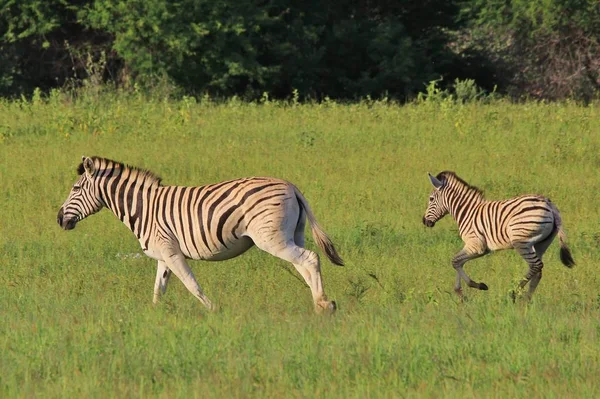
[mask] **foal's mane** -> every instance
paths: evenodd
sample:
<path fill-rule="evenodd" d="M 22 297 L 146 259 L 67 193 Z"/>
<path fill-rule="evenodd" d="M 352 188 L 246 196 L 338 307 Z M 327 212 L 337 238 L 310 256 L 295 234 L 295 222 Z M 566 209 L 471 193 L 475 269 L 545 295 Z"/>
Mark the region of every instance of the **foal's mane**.
<path fill-rule="evenodd" d="M 439 173 L 436 177 L 439 181 L 445 184 L 448 182 L 456 182 L 463 186 L 464 186 L 470 190 L 474 191 L 482 197 L 484 196 L 483 191 L 477 187 L 468 183 L 457 175 L 452 171 L 444 171 Z"/>

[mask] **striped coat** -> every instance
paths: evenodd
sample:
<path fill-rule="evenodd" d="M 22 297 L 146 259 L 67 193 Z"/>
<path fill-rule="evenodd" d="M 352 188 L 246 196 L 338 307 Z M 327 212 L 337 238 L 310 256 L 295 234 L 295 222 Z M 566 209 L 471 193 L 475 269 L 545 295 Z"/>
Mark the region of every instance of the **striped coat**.
<path fill-rule="evenodd" d="M 79 178 L 59 211 L 57 221 L 66 230 L 73 229 L 79 221 L 105 207 L 109 208 L 136 236 L 145 254 L 159 261 L 154 291 L 154 303 L 165 290 L 172 271 L 206 307 L 212 309 L 213 305 L 200 288 L 185 259 L 198 259 L 214 261 L 229 259 L 241 254 L 254 245 L 293 264 L 311 289 L 316 311 L 335 311 L 335 302 L 328 301 L 323 288 L 318 254 L 304 248 L 304 230 L 307 217 L 316 242 L 334 264 L 344 265 L 331 241 L 319 226 L 305 198 L 293 184 L 283 180 L 266 177 L 243 178 L 199 187 L 163 186 L 160 178 L 148 171 L 128 166 L 108 159 L 83 157 L 78 169 Z"/>
<path fill-rule="evenodd" d="M 492 251 L 514 248 L 528 264 L 529 268 L 528 272 L 520 284 L 521 289 L 530 281 L 528 296 L 532 296 L 541 279 L 543 264 L 542 257 L 557 233 L 559 237 L 561 261 L 568 267 L 572 267 L 574 262 L 569 249 L 566 244 L 566 236 L 562 226 L 561 216 L 557 208 L 548 198 L 537 195 L 524 195 L 501 201 L 487 201 L 480 190 L 464 181 L 453 172 L 445 171 L 435 177 L 428 175 L 434 188 L 430 196 L 428 206 L 422 221 L 427 227 L 433 227 L 435 223 L 447 214 L 451 215 L 457 223 L 460 235 L 466 246 L 453 258 L 452 263 L 456 271 L 455 291 L 462 298 L 461 279 L 471 287 L 487 290 L 487 284 L 474 282 L 463 270 L 463 265 L 468 261 L 482 256 Z"/>

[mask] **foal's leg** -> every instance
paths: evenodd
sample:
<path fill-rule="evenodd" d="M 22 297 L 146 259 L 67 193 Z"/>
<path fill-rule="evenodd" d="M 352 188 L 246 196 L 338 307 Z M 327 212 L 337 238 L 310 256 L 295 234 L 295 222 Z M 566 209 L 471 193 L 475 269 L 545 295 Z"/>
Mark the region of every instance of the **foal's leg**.
<path fill-rule="evenodd" d="M 524 278 L 519 284 L 519 288 L 523 289 L 528 282 L 532 281 L 532 286 L 530 286 L 528 295 L 529 299 L 539 284 L 542 275 L 543 263 L 540 256 L 536 252 L 532 244 L 528 243 L 517 244 L 515 249 L 528 264 L 529 269 Z"/>
<path fill-rule="evenodd" d="M 484 247 L 478 246 L 471 247 L 466 245 L 462 250 L 458 252 L 452 260 L 452 264 L 456 271 L 456 280 L 454 290 L 462 301 L 463 295 L 461 284 L 461 278 L 470 287 L 482 290 L 488 290 L 486 283 L 478 283 L 472 280 L 466 273 L 463 268 L 463 266 L 466 262 L 483 256 L 489 252 L 482 248 Z"/>
<path fill-rule="evenodd" d="M 169 278 L 172 272 L 168 268 L 164 261 L 158 261 L 156 277 L 154 288 L 154 293 L 153 302 L 154 304 L 158 303 L 160 296 L 165 294 Z"/>
<path fill-rule="evenodd" d="M 538 258 L 543 262 L 543 256 L 555 237 L 558 231 L 553 231 L 550 236 L 538 243 L 534 244 L 534 249 L 536 253 Z M 542 277 L 542 269 L 538 273 L 531 278 L 529 285 L 528 297 L 531 298 L 537 287 Z"/>

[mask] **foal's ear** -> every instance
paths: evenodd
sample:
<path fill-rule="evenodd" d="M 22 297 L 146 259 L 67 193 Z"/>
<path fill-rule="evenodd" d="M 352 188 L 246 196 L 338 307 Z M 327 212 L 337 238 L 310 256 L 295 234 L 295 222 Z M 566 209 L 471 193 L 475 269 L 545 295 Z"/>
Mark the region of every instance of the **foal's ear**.
<path fill-rule="evenodd" d="M 84 170 L 88 177 L 92 177 L 95 171 L 95 167 L 94 162 L 91 158 L 83 156 L 82 157 L 82 163 L 80 166 L 80 174 L 83 174 Z"/>
<path fill-rule="evenodd" d="M 443 184 L 442 182 L 435 177 L 428 173 L 428 176 L 430 180 L 432 185 L 437 189 L 441 188 Z"/>

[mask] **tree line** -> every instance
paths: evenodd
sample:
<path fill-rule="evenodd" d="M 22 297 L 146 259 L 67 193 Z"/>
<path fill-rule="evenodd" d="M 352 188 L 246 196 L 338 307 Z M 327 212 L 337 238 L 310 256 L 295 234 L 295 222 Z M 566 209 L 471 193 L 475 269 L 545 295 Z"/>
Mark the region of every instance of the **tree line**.
<path fill-rule="evenodd" d="M 574 99 L 591 100 L 600 90 L 600 2 L 595 0 L 197 0 L 3 0 L 0 9 L 0 96 L 13 96 L 89 81 L 127 87 L 135 85 L 150 86 L 158 81 L 166 81 L 187 94 L 256 99 L 265 93 L 274 98 L 287 98 L 297 93 L 303 98 L 320 99 L 327 97 L 336 99 L 379 98 L 411 99 L 431 81 L 442 78 L 442 85 L 458 79 L 472 79 L 484 90 L 495 90 L 515 98 Z"/>

